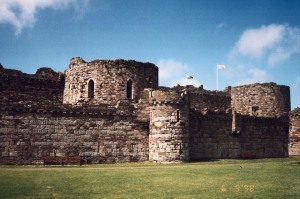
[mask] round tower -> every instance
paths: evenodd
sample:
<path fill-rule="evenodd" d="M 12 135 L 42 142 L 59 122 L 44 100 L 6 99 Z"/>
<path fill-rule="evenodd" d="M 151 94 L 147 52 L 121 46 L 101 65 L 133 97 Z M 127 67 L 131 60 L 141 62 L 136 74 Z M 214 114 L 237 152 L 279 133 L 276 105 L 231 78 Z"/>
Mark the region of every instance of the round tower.
<path fill-rule="evenodd" d="M 278 85 L 274 83 L 265 83 L 261 84 L 254 84 L 232 87 L 231 90 L 231 104 L 233 111 L 240 114 L 261 117 L 278 117 L 288 113 L 290 110 L 290 90 L 288 86 L 284 86 Z"/>
<path fill-rule="evenodd" d="M 158 98 L 164 98 L 157 95 L 165 95 L 170 96 L 168 92 L 164 93 L 159 91 L 154 91 L 150 99 L 155 102 L 151 103 L 150 122 L 149 147 L 149 160 L 157 162 L 172 162 L 189 161 L 189 132 L 188 134 L 189 125 L 188 118 L 189 114 L 189 110 L 187 104 L 183 100 L 177 101 L 166 101 L 162 102 L 154 101 Z"/>
<path fill-rule="evenodd" d="M 81 58 L 72 58 L 69 67 L 65 72 L 65 81 L 64 98 L 63 102 L 66 104 L 79 104 L 86 103 L 115 105 L 118 101 L 126 99 L 136 101 L 139 99 L 141 91 L 146 88 L 158 88 L 158 67 L 150 63 L 143 63 L 130 60 L 129 61 L 123 60 L 95 60 L 90 62 L 86 62 Z"/>

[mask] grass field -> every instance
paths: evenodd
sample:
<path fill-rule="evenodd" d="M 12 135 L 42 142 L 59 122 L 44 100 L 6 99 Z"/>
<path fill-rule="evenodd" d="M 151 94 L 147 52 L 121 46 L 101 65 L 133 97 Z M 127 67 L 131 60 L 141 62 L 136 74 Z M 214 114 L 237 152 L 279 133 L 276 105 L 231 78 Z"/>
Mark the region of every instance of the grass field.
<path fill-rule="evenodd" d="M 41 167 L 43 166 L 4 166 L 0 167 L 0 198 L 101 198 L 300 198 L 300 158 L 286 158 L 282 159 L 235 160 L 220 160 L 188 163 L 166 164 L 142 163 L 135 163 L 108 165 L 97 165 L 67 166 L 63 167 L 57 166 Z"/>

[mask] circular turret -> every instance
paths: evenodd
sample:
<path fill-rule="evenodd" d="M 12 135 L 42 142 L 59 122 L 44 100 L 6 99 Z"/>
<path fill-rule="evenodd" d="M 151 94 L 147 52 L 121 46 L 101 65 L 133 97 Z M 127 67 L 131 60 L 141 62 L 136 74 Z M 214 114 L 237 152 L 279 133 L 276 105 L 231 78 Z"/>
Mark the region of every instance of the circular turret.
<path fill-rule="evenodd" d="M 231 106 L 235 112 L 244 115 L 248 115 L 260 117 L 278 117 L 288 113 L 290 110 L 290 90 L 288 86 L 284 86 L 278 85 L 274 83 L 266 83 L 262 84 L 253 84 L 241 86 L 231 87 Z"/>
<path fill-rule="evenodd" d="M 80 104 L 84 103 L 116 105 L 118 101 L 126 99 L 136 101 L 140 98 L 141 91 L 146 88 L 158 88 L 158 67 L 150 63 L 143 63 L 130 60 L 129 61 L 123 60 L 95 60 L 90 62 L 86 62 L 81 58 L 72 58 L 69 67 L 65 72 L 65 78 L 64 101 L 65 104 Z"/>
<path fill-rule="evenodd" d="M 187 104 L 181 103 L 164 103 L 162 104 L 156 104 L 151 107 L 150 118 L 149 150 L 149 160 L 157 162 L 174 162 L 189 161 L 189 126 L 188 117 L 189 113 Z"/>
<path fill-rule="evenodd" d="M 173 162 L 188 161 L 189 159 L 189 109 L 185 99 L 185 93 L 178 93 L 174 91 L 170 90 L 161 91 L 155 91 L 150 94 L 151 107 L 150 108 L 150 123 L 149 146 L 149 160 L 157 162 Z"/>

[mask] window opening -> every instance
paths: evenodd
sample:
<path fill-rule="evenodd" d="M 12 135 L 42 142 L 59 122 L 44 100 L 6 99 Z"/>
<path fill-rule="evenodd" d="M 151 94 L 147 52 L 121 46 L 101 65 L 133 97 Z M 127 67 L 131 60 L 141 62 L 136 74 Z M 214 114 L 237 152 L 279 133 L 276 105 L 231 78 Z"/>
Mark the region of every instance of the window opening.
<path fill-rule="evenodd" d="M 127 82 L 127 97 L 128 99 L 132 99 L 132 82 L 133 81 L 129 80 Z"/>
<path fill-rule="evenodd" d="M 258 114 L 259 107 L 257 106 L 252 106 L 252 114 L 253 116 L 257 116 Z"/>
<path fill-rule="evenodd" d="M 150 84 L 154 81 L 153 80 L 152 76 L 148 76 L 148 78 L 147 79 Z"/>
<path fill-rule="evenodd" d="M 94 97 L 94 81 L 92 80 L 90 80 L 88 84 L 88 98 L 93 99 Z"/>

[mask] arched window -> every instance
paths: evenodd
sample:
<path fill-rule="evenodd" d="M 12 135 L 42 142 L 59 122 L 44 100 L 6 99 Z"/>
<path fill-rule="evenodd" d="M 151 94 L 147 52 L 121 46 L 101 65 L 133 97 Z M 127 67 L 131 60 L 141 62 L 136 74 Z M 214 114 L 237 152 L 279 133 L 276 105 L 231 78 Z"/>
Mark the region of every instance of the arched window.
<path fill-rule="evenodd" d="M 88 84 L 88 97 L 89 99 L 93 99 L 94 97 L 94 81 L 92 80 L 90 80 Z"/>
<path fill-rule="evenodd" d="M 128 80 L 127 83 L 127 97 L 128 99 L 132 99 L 132 80 Z"/>

